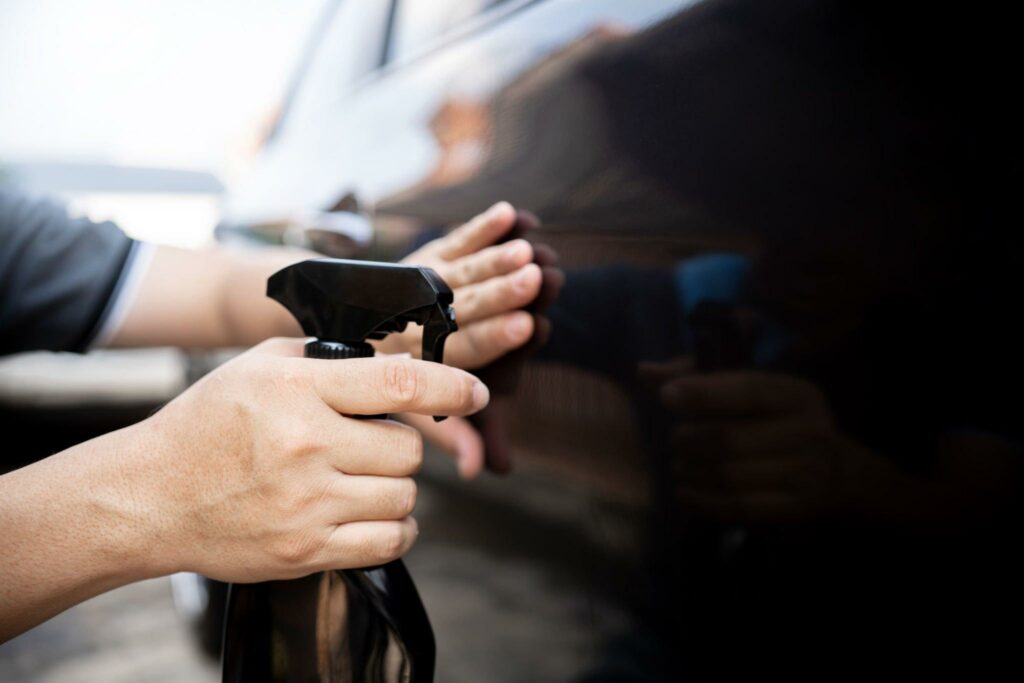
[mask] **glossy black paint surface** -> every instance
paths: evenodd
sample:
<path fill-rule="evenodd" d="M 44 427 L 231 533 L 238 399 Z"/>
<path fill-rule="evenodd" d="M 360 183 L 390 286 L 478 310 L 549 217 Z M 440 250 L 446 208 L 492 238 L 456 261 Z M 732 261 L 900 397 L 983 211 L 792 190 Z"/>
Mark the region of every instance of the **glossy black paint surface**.
<path fill-rule="evenodd" d="M 1022 250 L 1006 220 L 1011 192 L 1005 172 L 1010 111 L 1002 101 L 1009 64 L 1002 20 L 983 11 L 923 3 L 878 6 L 841 1 L 608 3 L 551 0 L 493 9 L 477 27 L 355 83 L 328 107 L 297 102 L 230 205 L 240 221 L 277 215 L 290 207 L 326 209 L 349 192 L 374 209 L 381 250 L 412 232 L 460 222 L 501 198 L 534 212 L 543 224 L 530 237 L 557 250 L 566 282 L 545 315 L 552 325 L 546 342 L 495 398 L 486 431 L 490 447 L 507 449 L 516 465 L 623 506 L 637 516 L 627 540 L 602 548 L 617 577 L 603 589 L 630 613 L 630 626 L 599 647 L 604 652 L 576 680 L 702 680 L 764 675 L 825 679 L 890 675 L 982 674 L 1019 666 L 1020 559 L 1021 456 L 1019 402 L 1021 334 L 1014 323 Z M 313 78 L 298 90 L 327 87 Z"/>

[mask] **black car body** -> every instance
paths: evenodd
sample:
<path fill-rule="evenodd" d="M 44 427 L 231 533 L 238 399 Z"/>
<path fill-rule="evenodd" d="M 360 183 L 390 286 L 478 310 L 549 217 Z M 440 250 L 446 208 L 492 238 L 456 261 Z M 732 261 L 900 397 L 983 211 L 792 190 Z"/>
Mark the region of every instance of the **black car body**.
<path fill-rule="evenodd" d="M 883 5 L 827 0 L 667 2 L 575 0 L 440 2 L 337 2 L 258 160 L 229 193 L 229 224 L 267 224 L 297 212 L 359 208 L 373 216 L 377 242 L 363 255 L 392 256 L 503 199 L 535 213 L 544 224 L 530 238 L 554 246 L 567 279 L 550 309 L 551 335 L 494 403 L 505 425 L 491 448 L 508 447 L 517 466 L 557 486 L 583 491 L 617 511 L 619 532 L 589 545 L 584 561 L 604 597 L 629 615 L 619 633 L 599 645 L 602 655 L 570 677 L 581 680 L 729 680 L 742 674 L 824 678 L 984 671 L 1016 662 L 1019 561 L 1020 422 L 1008 393 L 1021 380 L 1013 282 L 1022 253 L 1001 219 L 1008 195 L 1001 167 L 1006 111 L 997 100 L 1007 63 L 998 19 L 926 2 Z M 665 383 L 697 374 L 712 384 L 738 378 L 740 409 L 715 420 L 666 407 Z M 786 403 L 749 377 L 793 379 L 813 395 L 818 413 L 789 415 L 784 438 L 757 429 L 773 423 L 759 407 Z M 491 627 L 500 638 L 503 618 L 496 612 Z"/>

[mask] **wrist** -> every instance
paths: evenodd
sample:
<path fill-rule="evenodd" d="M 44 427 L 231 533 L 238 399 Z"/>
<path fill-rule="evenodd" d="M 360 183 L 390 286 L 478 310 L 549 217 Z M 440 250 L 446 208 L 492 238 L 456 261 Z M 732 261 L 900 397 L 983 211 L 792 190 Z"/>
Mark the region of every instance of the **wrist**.
<path fill-rule="evenodd" d="M 280 248 L 257 250 L 239 250 L 225 249 L 219 250 L 227 262 L 219 289 L 220 303 L 227 344 L 231 346 L 250 346 L 271 337 L 302 337 L 303 332 L 294 317 L 276 302 L 265 296 L 266 280 L 280 269 L 299 261 L 317 257 L 315 253 L 297 249 Z"/>
<path fill-rule="evenodd" d="M 105 510 L 109 523 L 115 525 L 120 531 L 117 551 L 123 553 L 126 567 L 138 580 L 171 574 L 184 570 L 184 553 L 190 546 L 189 539 L 181 532 L 184 527 L 181 498 L 183 483 L 180 479 L 182 472 L 175 467 L 177 460 L 169 447 L 173 442 L 172 436 L 165 431 L 158 413 L 143 421 L 108 435 L 117 441 L 109 453 L 117 455 L 117 462 L 108 463 L 118 481 L 112 481 L 102 494 L 101 508 Z"/>
<path fill-rule="evenodd" d="M 156 451 L 154 441 L 147 433 L 147 420 L 82 444 L 90 450 L 83 456 L 90 461 L 89 486 L 81 488 L 79 495 L 84 514 L 92 519 L 97 532 L 104 535 L 96 550 L 115 570 L 115 577 L 120 584 L 172 573 L 175 569 L 167 551 L 167 514 L 161 514 L 160 500 L 154 489 L 162 474 L 154 470 L 152 461 Z"/>

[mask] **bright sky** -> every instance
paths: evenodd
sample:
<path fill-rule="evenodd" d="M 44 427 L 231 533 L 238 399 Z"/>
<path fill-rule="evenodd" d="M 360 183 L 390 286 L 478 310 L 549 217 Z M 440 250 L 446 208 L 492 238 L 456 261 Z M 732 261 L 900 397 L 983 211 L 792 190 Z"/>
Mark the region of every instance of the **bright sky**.
<path fill-rule="evenodd" d="M 279 99 L 326 0 L 3 0 L 0 4 L 0 161 L 77 160 L 223 172 L 232 148 L 239 145 Z"/>

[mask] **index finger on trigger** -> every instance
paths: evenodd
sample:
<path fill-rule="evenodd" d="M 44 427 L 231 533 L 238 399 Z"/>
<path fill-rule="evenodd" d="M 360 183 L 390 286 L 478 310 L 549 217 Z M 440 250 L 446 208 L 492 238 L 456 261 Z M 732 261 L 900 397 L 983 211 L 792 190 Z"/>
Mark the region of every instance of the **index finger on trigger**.
<path fill-rule="evenodd" d="M 337 412 L 344 414 L 370 415 L 398 412 L 409 412 L 427 415 L 469 415 L 481 409 L 489 402 L 489 391 L 481 381 L 469 373 L 437 363 L 398 357 L 352 359 L 341 362 L 316 359 L 300 359 L 313 379 L 316 390 L 321 399 Z"/>

